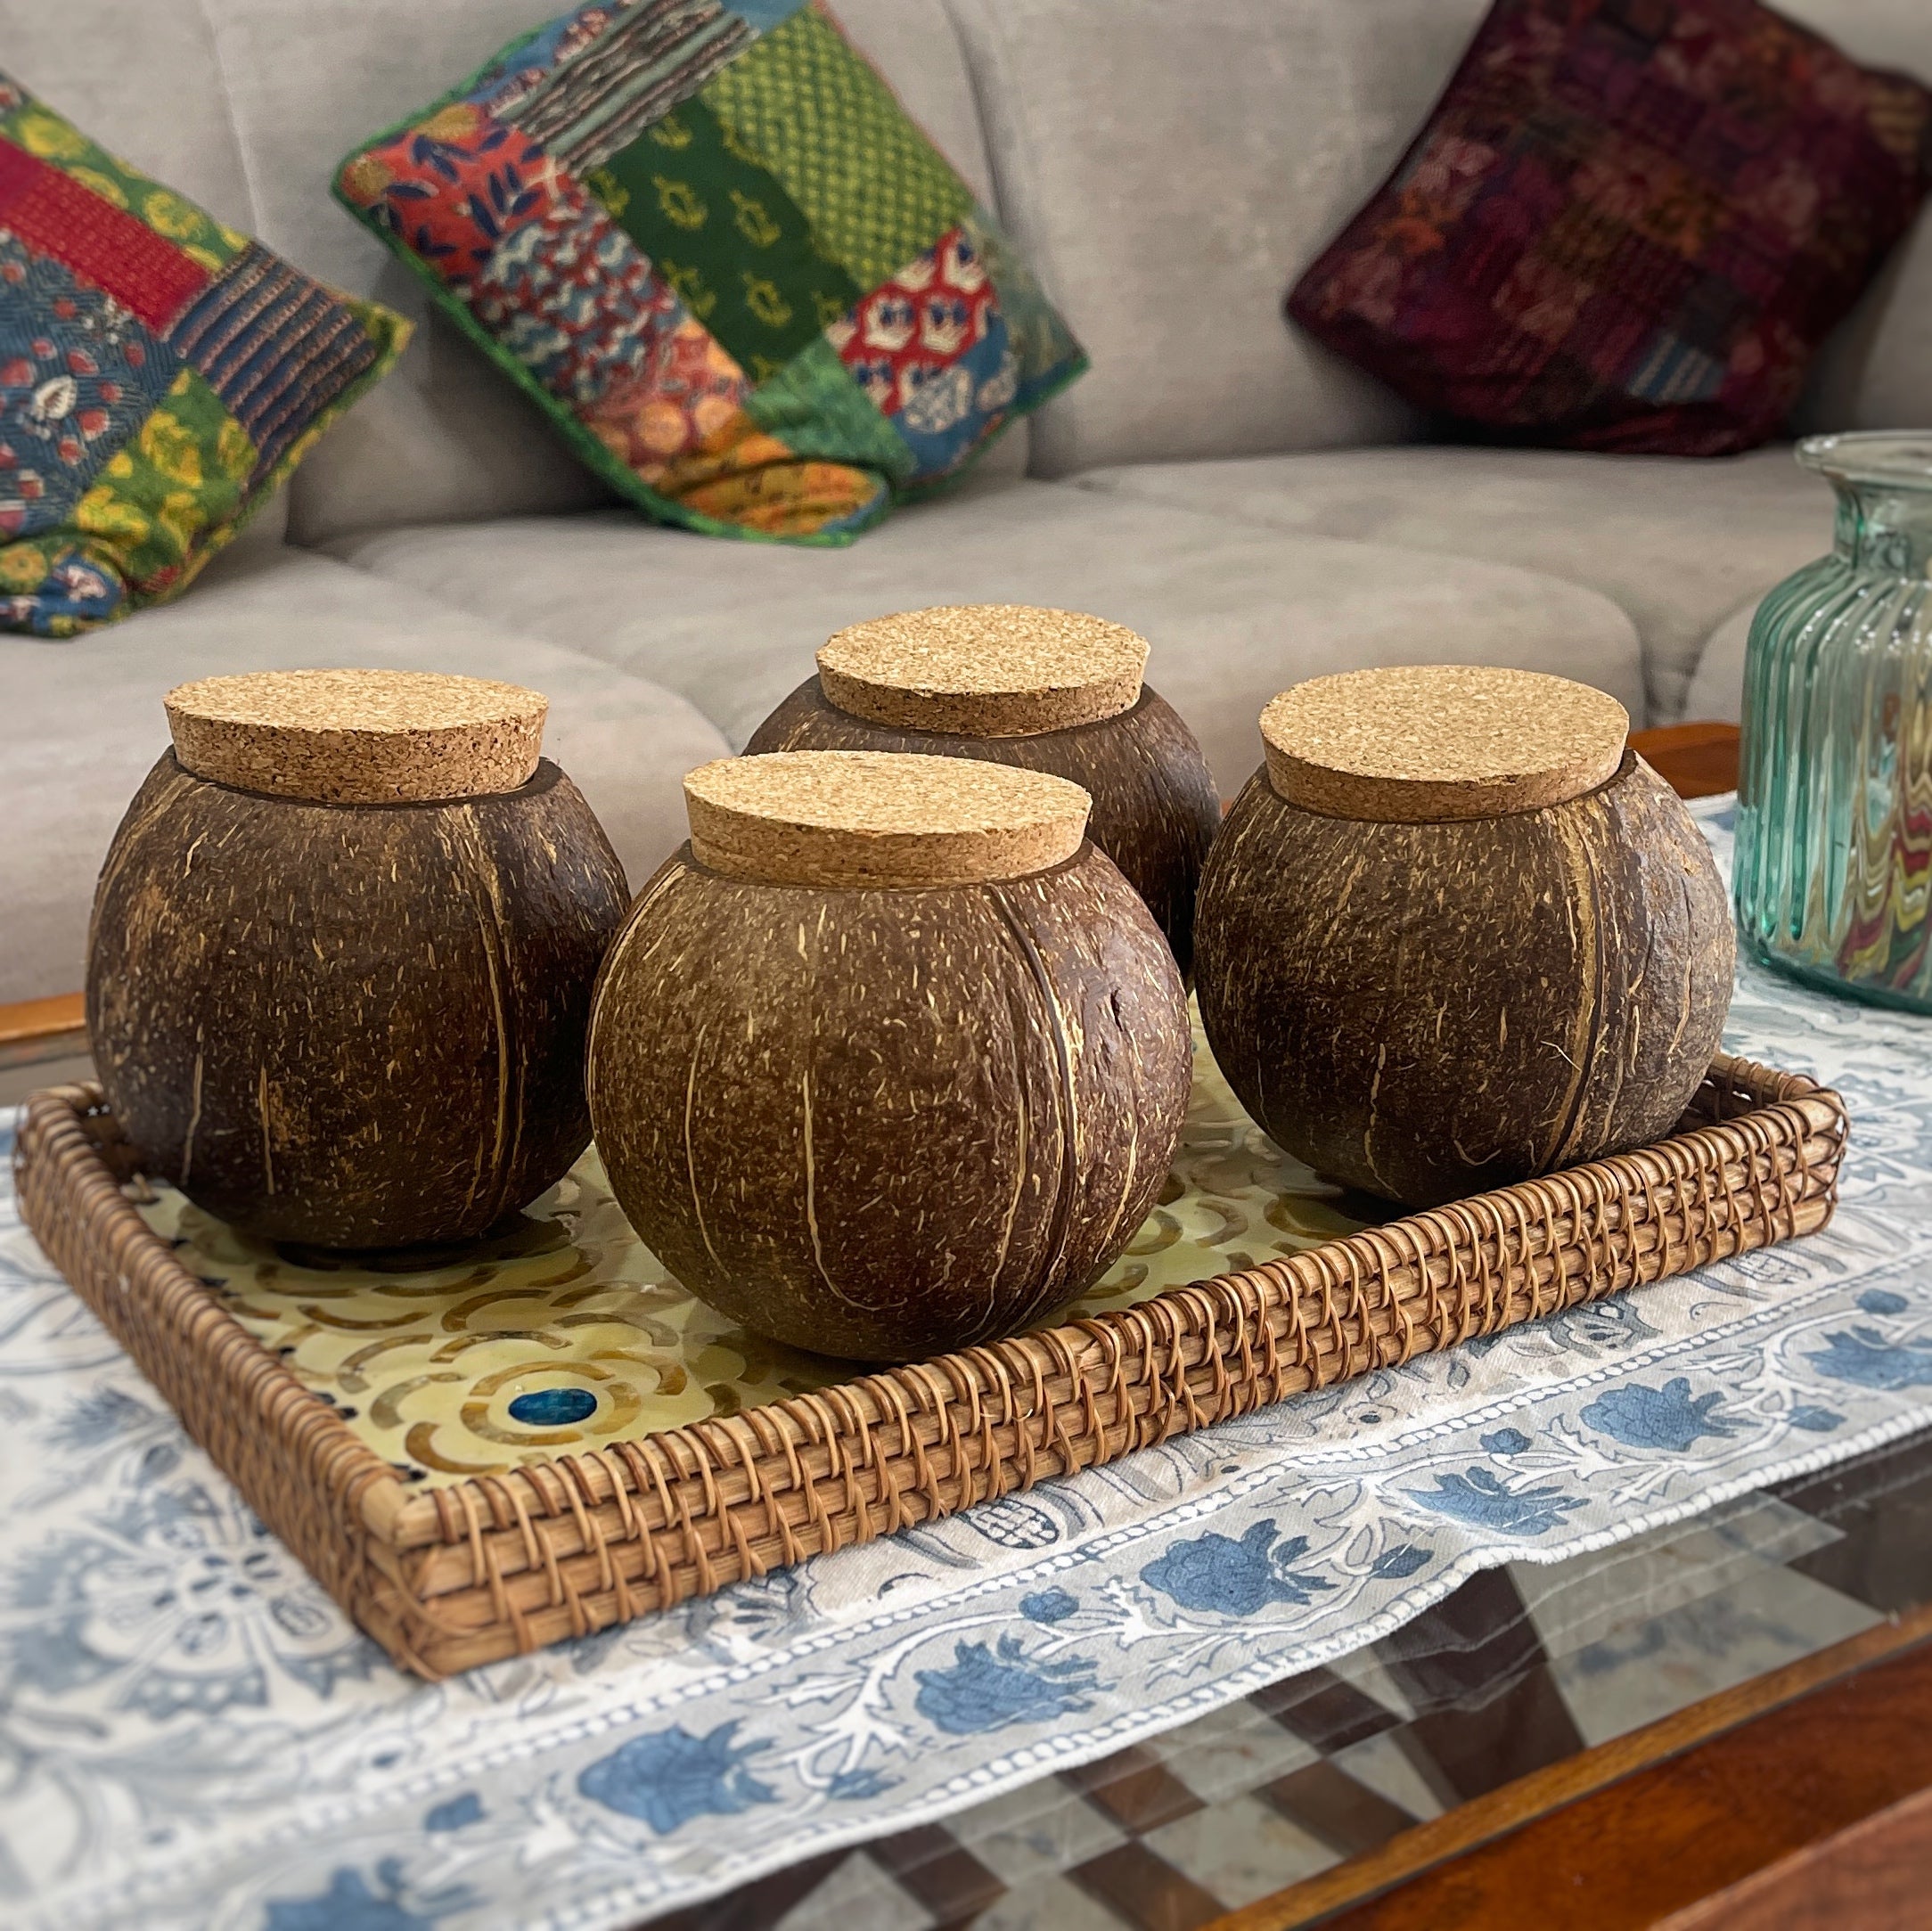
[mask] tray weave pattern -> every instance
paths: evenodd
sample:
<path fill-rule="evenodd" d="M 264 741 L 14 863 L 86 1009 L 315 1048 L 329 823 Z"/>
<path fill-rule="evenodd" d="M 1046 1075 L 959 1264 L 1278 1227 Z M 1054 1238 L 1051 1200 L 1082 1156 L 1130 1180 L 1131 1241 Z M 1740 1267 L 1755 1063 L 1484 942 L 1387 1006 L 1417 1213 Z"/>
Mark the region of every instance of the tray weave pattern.
<path fill-rule="evenodd" d="M 397 1663 L 431 1678 L 609 1625 L 816 1554 L 888 1534 L 1329 1384 L 1817 1229 L 1831 1216 L 1848 1125 L 1841 1101 L 1809 1079 L 1721 1057 L 1673 1136 L 1650 1147 L 1409 1216 L 1242 1272 L 1165 1292 L 1137 1305 L 591 1451 L 417 1493 L 237 1322 L 144 1222 L 124 1191 L 138 1164 L 94 1086 L 53 1088 L 29 1101 L 16 1144 L 16 1177 L 23 1215 L 45 1249 L 268 1525 Z"/>

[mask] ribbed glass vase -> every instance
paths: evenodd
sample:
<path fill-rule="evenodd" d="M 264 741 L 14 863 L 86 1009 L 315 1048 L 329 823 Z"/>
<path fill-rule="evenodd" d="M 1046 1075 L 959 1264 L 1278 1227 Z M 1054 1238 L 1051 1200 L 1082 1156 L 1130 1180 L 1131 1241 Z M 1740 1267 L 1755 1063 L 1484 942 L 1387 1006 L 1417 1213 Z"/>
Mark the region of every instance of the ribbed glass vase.
<path fill-rule="evenodd" d="M 1874 1002 L 1932 1013 L 1932 433 L 1886 432 L 1815 438 L 1798 445 L 1798 461 L 1827 479 L 1838 497 L 1833 552 L 1789 577 L 1763 601 L 1753 621 L 1746 657 L 1734 894 L 1740 946 L 1760 961 L 1814 984 Z"/>

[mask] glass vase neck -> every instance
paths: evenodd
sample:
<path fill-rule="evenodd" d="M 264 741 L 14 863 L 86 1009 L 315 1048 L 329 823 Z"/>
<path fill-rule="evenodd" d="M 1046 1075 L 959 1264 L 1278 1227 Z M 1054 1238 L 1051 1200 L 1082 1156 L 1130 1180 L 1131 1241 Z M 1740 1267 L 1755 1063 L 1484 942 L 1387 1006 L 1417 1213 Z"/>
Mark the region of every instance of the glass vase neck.
<path fill-rule="evenodd" d="M 1932 436 L 1909 432 L 1871 432 L 1809 438 L 1797 446 L 1798 462 L 1826 478 L 1838 495 L 1834 544 L 1838 558 L 1854 569 L 1902 577 L 1932 577 Z"/>

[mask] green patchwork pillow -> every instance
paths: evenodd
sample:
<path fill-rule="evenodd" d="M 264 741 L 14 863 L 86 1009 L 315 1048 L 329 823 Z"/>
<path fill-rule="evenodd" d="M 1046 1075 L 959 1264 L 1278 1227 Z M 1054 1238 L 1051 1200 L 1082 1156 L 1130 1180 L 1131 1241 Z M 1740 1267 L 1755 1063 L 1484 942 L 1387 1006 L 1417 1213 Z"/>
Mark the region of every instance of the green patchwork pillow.
<path fill-rule="evenodd" d="M 352 154 L 338 171 L 337 196 L 426 279 L 438 303 L 539 404 L 585 461 L 651 514 L 705 532 L 843 544 L 900 499 L 954 477 L 1004 428 L 1083 371 L 1085 358 L 1004 235 L 821 6 L 795 0 L 594 0 L 512 45 L 452 94 Z"/>
<path fill-rule="evenodd" d="M 340 297 L 108 153 L 20 86 L 0 75 L 0 627 L 56 638 L 74 634 L 178 593 L 276 489 L 326 426 L 384 373 L 407 340 L 410 324 L 384 308 Z"/>

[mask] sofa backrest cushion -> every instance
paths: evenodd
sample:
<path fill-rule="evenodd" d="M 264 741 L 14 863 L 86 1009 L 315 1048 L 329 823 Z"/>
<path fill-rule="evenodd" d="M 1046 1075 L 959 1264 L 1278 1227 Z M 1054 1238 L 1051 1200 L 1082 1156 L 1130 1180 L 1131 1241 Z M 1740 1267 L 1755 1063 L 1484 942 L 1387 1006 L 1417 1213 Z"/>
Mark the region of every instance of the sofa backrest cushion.
<path fill-rule="evenodd" d="M 315 275 L 424 320 L 428 305 L 414 277 L 330 198 L 329 181 L 346 153 L 474 70 L 506 42 L 555 16 L 559 0 L 204 0 L 263 239 Z M 291 498 L 291 536 L 311 544 L 377 528 L 508 514 L 563 511 L 604 499 L 605 492 L 499 372 L 439 317 L 430 315 L 397 371 L 307 460 Z M 847 0 L 839 13 L 855 37 L 975 192 L 988 192 L 986 163 L 970 77 L 940 0 Z"/>
<path fill-rule="evenodd" d="M 1828 341 L 1795 416 L 1795 427 L 1802 433 L 1875 429 L 1932 428 L 1932 207 L 1928 208 L 1857 307 Z"/>
<path fill-rule="evenodd" d="M 1487 0 L 951 0 L 979 87 L 1003 219 L 1092 357 L 1092 372 L 1033 420 L 1034 471 L 1052 477 L 1099 464 L 1208 457 L 1396 440 L 1418 426 L 1386 390 L 1282 323 L 1281 298 L 1401 157 L 1487 10 Z M 1864 302 L 1826 347 L 1803 418 L 1809 427 L 1932 424 L 1932 212 L 1927 212 Z M 1903 69 L 1932 85 L 1932 7 L 1924 0 L 1779 0 L 1785 10 L 1862 62 Z"/>
<path fill-rule="evenodd" d="M 1283 323 L 1282 294 L 1399 158 L 1485 12 L 1486 0 L 951 0 L 979 86 L 1003 217 L 1093 360 L 1090 373 L 1034 419 L 1034 470 L 1049 476 L 1109 462 L 1199 458 L 1399 439 L 1414 421 L 1386 390 Z"/>
<path fill-rule="evenodd" d="M 1932 201 L 1860 302 L 1818 356 L 1796 425 L 1808 431 L 1932 427 Z M 1932 86 L 1932 7 L 1924 0 L 1778 0 L 1781 10 L 1828 37 L 1855 61 L 1903 71 Z"/>
<path fill-rule="evenodd" d="M 103 146 L 240 231 L 251 232 L 258 225 L 241 151 L 229 119 L 209 27 L 197 0 L 145 0 L 136 6 L 121 0 L 0 0 L 0 65 L 59 114 L 91 133 Z"/>

